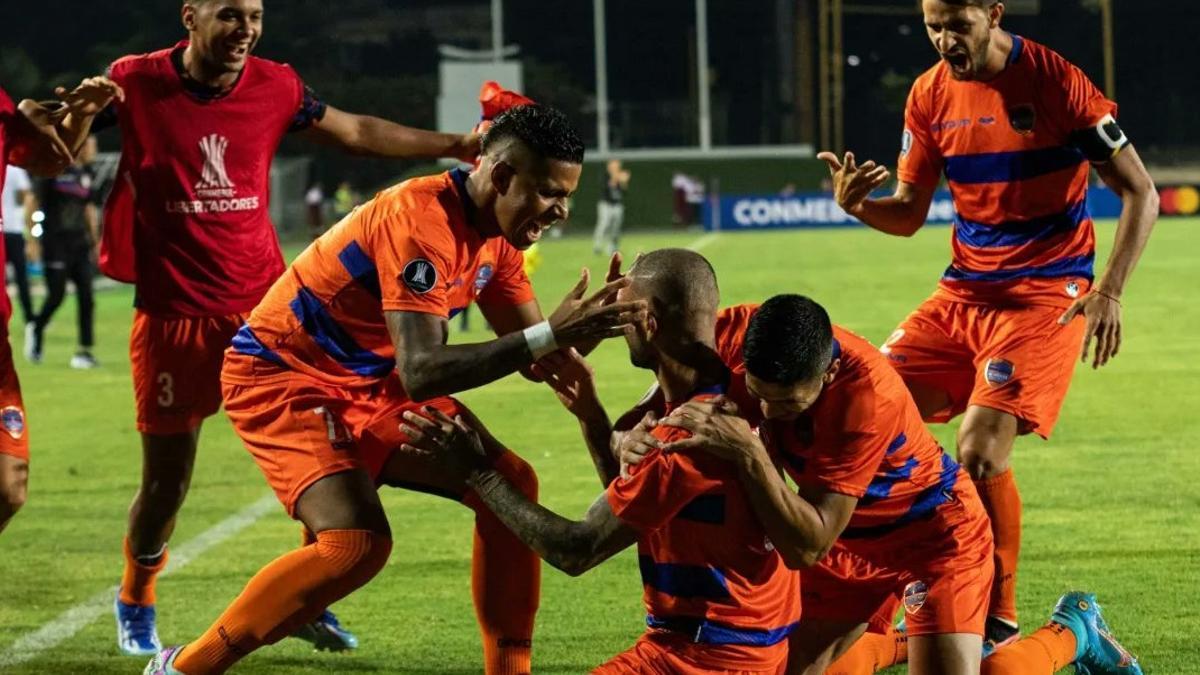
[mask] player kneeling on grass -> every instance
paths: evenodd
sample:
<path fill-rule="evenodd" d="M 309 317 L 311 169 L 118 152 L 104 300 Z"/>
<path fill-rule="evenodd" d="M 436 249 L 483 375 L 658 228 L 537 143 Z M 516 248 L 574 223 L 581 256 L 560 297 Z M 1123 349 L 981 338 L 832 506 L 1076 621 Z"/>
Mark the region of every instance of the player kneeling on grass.
<path fill-rule="evenodd" d="M 487 437 L 469 417 L 453 419 L 432 410 L 433 422 L 407 412 L 413 444 L 406 451 L 438 458 L 443 465 L 455 465 L 463 479 L 501 520 L 548 562 L 571 575 L 579 575 L 637 542 L 649 630 L 630 649 L 597 668 L 594 673 L 777 673 L 786 661 L 787 638 L 799 616 L 798 576 L 783 563 L 756 517 L 733 464 L 702 453 L 651 453 L 624 478 L 610 448 L 611 427 L 595 392 L 589 367 L 574 353 L 569 364 L 546 376 L 568 409 L 578 418 L 605 489 L 581 521 L 571 521 L 533 502 L 487 459 Z M 692 251 L 672 249 L 650 253 L 635 264 L 620 298 L 646 300 L 651 308 L 644 329 L 625 334 L 634 366 L 654 370 L 668 406 L 709 399 L 723 390 L 727 372 L 714 354 L 714 327 L 718 298 L 715 274 L 706 260 Z M 662 443 L 689 436 L 683 430 L 663 426 L 653 432 Z"/>
<path fill-rule="evenodd" d="M 521 252 L 567 214 L 566 201 L 578 186 L 584 146 L 561 112 L 531 104 L 499 115 L 483 140 L 483 161 L 469 175 L 461 170 L 410 180 L 381 193 L 316 240 L 274 285 L 234 339 L 222 371 L 224 404 L 234 426 L 288 511 L 315 535 L 315 542 L 279 558 L 261 570 L 211 628 L 193 643 L 160 651 L 144 671 L 152 675 L 220 673 L 257 648 L 278 641 L 377 575 L 391 553 L 391 531 L 375 487 L 382 484 L 419 489 L 461 500 L 477 512 L 472 586 L 483 637 L 486 674 L 530 673 L 532 629 L 539 598 L 540 566 L 536 556 L 500 523 L 442 461 L 394 452 L 407 440 L 400 430 L 401 414 L 424 402 L 453 416 L 468 413 L 450 394 L 489 383 L 524 368 L 558 348 L 589 347 L 645 317 L 642 303 L 612 301 L 625 280 L 616 280 L 586 301 L 587 272 L 549 320 L 544 320 L 522 266 Z M 477 299 L 499 338 L 478 344 L 447 345 L 448 317 Z M 527 498 L 536 499 L 536 478 L 531 467 L 511 451 L 487 439 L 488 466 L 513 481 Z"/>

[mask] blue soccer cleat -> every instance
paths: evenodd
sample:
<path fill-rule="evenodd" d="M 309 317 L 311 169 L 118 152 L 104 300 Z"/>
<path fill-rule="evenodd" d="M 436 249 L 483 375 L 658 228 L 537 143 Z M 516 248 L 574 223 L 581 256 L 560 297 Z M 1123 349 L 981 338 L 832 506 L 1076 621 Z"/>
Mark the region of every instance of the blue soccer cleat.
<path fill-rule="evenodd" d="M 316 650 L 337 652 L 356 649 L 358 645 L 358 640 L 356 636 L 341 626 L 336 616 L 327 608 L 318 618 L 297 630 L 292 636 L 312 643 Z"/>
<path fill-rule="evenodd" d="M 115 601 L 114 610 L 117 627 L 117 640 L 119 649 L 124 655 L 136 656 L 155 655 L 163 649 L 156 630 L 156 614 L 154 605 L 145 606 L 133 605 L 121 602 L 118 595 Z"/>
<path fill-rule="evenodd" d="M 1077 675 L 1143 675 L 1142 669 L 1136 657 L 1123 648 L 1112 635 L 1101 614 L 1101 609 L 1093 594 L 1075 591 L 1061 596 L 1051 617 L 1051 621 L 1067 627 L 1075 634 L 1078 644 L 1074 665 Z"/>
<path fill-rule="evenodd" d="M 143 675 L 185 675 L 174 667 L 174 663 L 182 648 L 181 646 L 174 646 L 162 650 L 156 653 L 143 671 Z"/>

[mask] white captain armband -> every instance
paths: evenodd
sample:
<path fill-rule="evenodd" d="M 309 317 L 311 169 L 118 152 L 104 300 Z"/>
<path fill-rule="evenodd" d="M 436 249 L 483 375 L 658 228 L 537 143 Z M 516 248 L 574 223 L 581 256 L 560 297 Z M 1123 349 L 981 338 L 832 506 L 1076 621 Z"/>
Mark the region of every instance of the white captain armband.
<path fill-rule="evenodd" d="M 1072 132 L 1070 139 L 1071 144 L 1083 153 L 1089 162 L 1096 163 L 1104 163 L 1110 160 L 1125 147 L 1129 145 L 1130 141 L 1111 114 L 1107 114 L 1094 126 Z"/>
<path fill-rule="evenodd" d="M 544 321 L 524 329 L 523 334 L 535 362 L 558 349 L 554 334 L 548 321 Z"/>

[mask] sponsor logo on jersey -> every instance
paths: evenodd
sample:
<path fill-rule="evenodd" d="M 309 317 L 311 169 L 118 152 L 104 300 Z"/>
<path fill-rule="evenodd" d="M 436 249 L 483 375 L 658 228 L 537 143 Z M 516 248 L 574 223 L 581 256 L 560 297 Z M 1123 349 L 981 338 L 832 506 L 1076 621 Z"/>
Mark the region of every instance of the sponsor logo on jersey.
<path fill-rule="evenodd" d="M 1010 361 L 1000 358 L 994 358 L 988 360 L 985 366 L 985 378 L 988 383 L 993 386 L 1001 386 L 1011 381 L 1015 371 L 1015 367 Z"/>
<path fill-rule="evenodd" d="M 7 406 L 0 410 L 0 423 L 8 434 L 15 440 L 19 440 L 23 435 L 25 428 L 25 420 L 23 412 L 21 408 L 14 406 Z"/>
<path fill-rule="evenodd" d="M 207 214 L 249 211 L 258 209 L 264 204 L 258 195 L 238 197 L 235 184 L 229 177 L 226 166 L 226 158 L 229 142 L 227 138 L 216 133 L 211 133 L 201 138 L 198 143 L 203 157 L 200 180 L 194 185 L 196 199 L 167 201 L 165 205 L 166 212 L 176 214 Z"/>
<path fill-rule="evenodd" d="M 1008 114 L 1011 127 L 1020 134 L 1027 134 L 1032 133 L 1036 122 L 1036 110 L 1032 104 L 1019 104 L 1008 109 Z"/>
<path fill-rule="evenodd" d="M 202 138 L 199 143 L 203 156 L 203 165 L 201 175 L 201 179 L 195 186 L 197 193 L 204 197 L 203 191 L 230 189 L 235 187 L 233 183 L 228 176 L 225 163 L 225 154 L 229 144 L 228 139 L 218 134 L 214 133 Z"/>
<path fill-rule="evenodd" d="M 483 264 L 478 271 L 474 283 L 476 293 L 481 292 L 487 285 L 491 279 L 494 273 L 494 267 L 490 264 Z"/>
<path fill-rule="evenodd" d="M 906 156 L 911 149 L 913 142 L 913 133 L 907 128 L 905 128 L 902 135 L 901 151 L 900 152 L 901 156 Z"/>
<path fill-rule="evenodd" d="M 437 271 L 431 262 L 423 258 L 416 258 L 407 263 L 402 272 L 402 280 L 409 289 L 418 294 L 425 294 L 434 288 L 437 283 Z"/>
<path fill-rule="evenodd" d="M 905 588 L 903 594 L 903 603 L 907 614 L 915 614 L 922 608 L 928 596 L 928 587 L 926 583 L 922 581 L 915 581 L 908 584 Z"/>

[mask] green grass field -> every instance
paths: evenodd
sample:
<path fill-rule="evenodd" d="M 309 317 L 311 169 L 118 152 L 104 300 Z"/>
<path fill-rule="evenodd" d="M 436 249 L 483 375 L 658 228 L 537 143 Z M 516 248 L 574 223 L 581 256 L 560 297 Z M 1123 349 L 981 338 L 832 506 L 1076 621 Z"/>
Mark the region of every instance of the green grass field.
<path fill-rule="evenodd" d="M 1025 536 L 1019 580 L 1021 614 L 1027 631 L 1041 624 L 1060 592 L 1077 587 L 1097 591 L 1116 634 L 1158 675 L 1200 673 L 1200 463 L 1196 384 L 1200 379 L 1200 315 L 1192 297 L 1200 284 L 1195 245 L 1198 220 L 1171 220 L 1160 223 L 1125 299 L 1125 342 L 1116 361 L 1100 373 L 1080 367 L 1053 440 L 1021 439 L 1014 457 L 1025 506 Z M 127 351 L 132 294 L 125 288 L 99 294 L 98 323 L 100 369 L 81 373 L 66 367 L 76 338 L 71 300 L 49 332 L 45 364 L 35 367 L 18 360 L 32 434 L 32 477 L 29 503 L 0 538 L 0 665 L 12 656 L 12 644 L 119 581 L 126 510 L 140 478 L 140 447 L 135 433 Z M 369 585 L 334 608 L 363 641 L 358 652 L 342 655 L 316 654 L 294 639 L 260 651 L 236 668 L 241 673 L 480 673 L 480 646 L 468 589 L 472 514 L 457 504 L 419 494 L 390 491 L 384 496 L 397 542 L 389 566 Z M 721 235 L 702 248 L 717 268 L 725 304 L 756 301 L 785 290 L 806 293 L 825 303 L 835 321 L 879 342 L 929 293 L 948 257 L 947 229 L 934 227 L 911 240 L 891 239 L 864 229 Z M 643 628 L 636 558 L 628 552 L 576 580 L 546 566 L 535 648 L 536 673 L 581 673 L 629 646 Z M 545 388 L 513 377 L 462 396 L 497 435 L 536 466 L 544 502 L 562 513 L 579 516 L 600 490 L 573 421 Z M 184 642 L 204 630 L 260 566 L 298 543 L 300 530 L 274 506 L 239 535 L 214 547 L 159 583 L 159 630 L 166 643 Z M 173 541 L 175 549 L 268 493 L 265 481 L 220 415 L 205 426 L 194 483 Z M 107 611 L 53 647 L 5 673 L 140 673 L 145 661 L 117 655 L 112 614 Z M 545 265 L 534 277 L 545 307 L 552 309 L 584 263 L 603 270 L 584 239 L 570 238 L 544 244 Z M 593 355 L 602 396 L 614 414 L 640 396 L 653 377 L 628 365 L 623 342 L 609 342 Z M 696 243 L 701 233 L 630 236 L 625 243 L 629 252 Z M 1114 228 L 1110 222 L 1098 228 L 1103 250 L 1109 248 Z M 937 435 L 953 448 L 953 428 L 938 427 Z M 14 347 L 20 351 L 20 326 L 13 322 Z"/>

